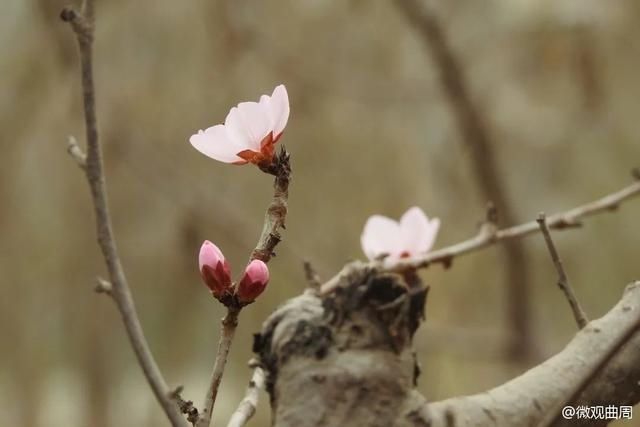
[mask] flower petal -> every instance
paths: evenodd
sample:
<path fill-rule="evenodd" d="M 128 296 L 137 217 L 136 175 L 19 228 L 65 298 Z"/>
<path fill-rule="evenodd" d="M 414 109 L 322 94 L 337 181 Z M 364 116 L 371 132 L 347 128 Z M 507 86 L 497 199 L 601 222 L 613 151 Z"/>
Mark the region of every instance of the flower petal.
<path fill-rule="evenodd" d="M 288 95 L 286 88 L 282 83 L 275 88 L 269 102 L 269 112 L 271 120 L 273 133 L 275 138 L 282 133 L 288 121 L 290 111 Z"/>
<path fill-rule="evenodd" d="M 260 143 L 265 136 L 271 132 L 271 125 L 267 105 L 254 102 L 242 102 L 232 109 L 227 116 L 225 123 L 229 130 L 230 137 L 240 145 L 244 149 L 249 149 L 255 151 L 260 151 Z"/>
<path fill-rule="evenodd" d="M 434 219 L 430 221 L 420 207 L 412 207 L 400 218 L 401 238 L 401 243 L 402 249 L 408 252 L 412 255 L 428 252 L 432 247 L 436 237 L 440 224 L 439 219 Z"/>
<path fill-rule="evenodd" d="M 379 215 L 373 215 L 366 222 L 361 238 L 361 245 L 364 253 L 370 260 L 374 260 L 387 253 L 391 257 L 396 257 L 400 255 L 400 228 L 397 222 L 387 217 Z"/>
<path fill-rule="evenodd" d="M 192 135 L 189 140 L 193 147 L 205 155 L 219 161 L 227 163 L 242 162 L 243 160 L 235 154 L 240 151 L 237 145 L 229 136 L 225 125 L 217 125 L 207 129 L 204 131 L 200 130 L 197 134 Z"/>

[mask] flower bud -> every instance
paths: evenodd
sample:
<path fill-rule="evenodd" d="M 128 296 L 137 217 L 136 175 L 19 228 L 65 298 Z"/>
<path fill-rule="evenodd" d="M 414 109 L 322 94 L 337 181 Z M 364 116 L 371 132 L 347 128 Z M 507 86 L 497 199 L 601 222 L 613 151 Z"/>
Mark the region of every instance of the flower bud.
<path fill-rule="evenodd" d="M 243 275 L 237 287 L 236 292 L 238 299 L 241 303 L 249 303 L 254 301 L 264 290 L 269 280 L 269 273 L 267 265 L 262 260 L 252 260 L 247 266 Z"/>
<path fill-rule="evenodd" d="M 199 255 L 199 267 L 202 278 L 205 284 L 211 291 L 214 296 L 219 299 L 231 288 L 231 277 L 229 265 L 221 251 L 216 245 L 209 241 L 204 241 L 201 247 Z"/>

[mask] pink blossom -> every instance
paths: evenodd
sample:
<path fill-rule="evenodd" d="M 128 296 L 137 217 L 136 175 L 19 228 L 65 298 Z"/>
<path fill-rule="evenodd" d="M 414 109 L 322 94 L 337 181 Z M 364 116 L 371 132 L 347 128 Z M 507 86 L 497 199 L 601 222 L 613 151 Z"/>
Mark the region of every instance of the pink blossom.
<path fill-rule="evenodd" d="M 236 292 L 238 299 L 241 303 L 248 303 L 254 301 L 265 289 L 269 280 L 269 271 L 267 266 L 263 261 L 255 259 L 251 261 L 247 266 L 243 275 L 237 287 Z"/>
<path fill-rule="evenodd" d="M 440 226 L 440 222 L 438 218 L 430 220 L 419 207 L 412 207 L 402 216 L 399 222 L 381 215 L 373 215 L 367 221 L 361 236 L 361 245 L 364 252 L 371 261 L 385 256 L 385 262 L 393 262 L 403 258 L 410 257 L 427 252 L 432 248 Z"/>
<path fill-rule="evenodd" d="M 221 298 L 232 286 L 230 270 L 228 263 L 220 249 L 216 245 L 209 241 L 204 241 L 199 252 L 199 269 L 203 280 L 206 285 L 211 291 L 216 298 Z"/>
<path fill-rule="evenodd" d="M 269 164 L 273 158 L 275 147 L 287 123 L 290 111 L 287 90 L 282 84 L 275 88 L 271 96 L 261 95 L 259 102 L 242 102 L 231 109 L 226 118 L 224 124 L 219 124 L 198 132 L 190 137 L 189 141 L 196 149 L 205 155 L 214 159 L 225 163 L 242 164 L 251 163 L 261 165 Z"/>

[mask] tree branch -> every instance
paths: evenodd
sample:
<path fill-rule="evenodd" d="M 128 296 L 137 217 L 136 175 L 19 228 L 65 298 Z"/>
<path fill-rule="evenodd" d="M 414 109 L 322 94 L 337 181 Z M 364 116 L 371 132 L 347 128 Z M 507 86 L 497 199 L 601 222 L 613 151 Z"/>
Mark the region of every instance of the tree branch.
<path fill-rule="evenodd" d="M 517 378 L 486 392 L 470 396 L 456 397 L 442 401 L 426 404 L 434 427 L 443 426 L 444 411 L 448 410 L 455 414 L 456 425 L 473 427 L 542 425 L 601 426 L 607 424 L 606 420 L 583 419 L 563 420 L 555 417 L 566 403 L 576 402 L 580 405 L 632 405 L 640 401 L 640 366 L 637 362 L 640 351 L 640 336 L 636 333 L 640 322 L 640 281 L 627 286 L 621 301 L 602 318 L 592 321 L 574 337 L 572 341 L 561 352 Z M 544 413 L 552 415 L 554 419 L 544 418 Z"/>
<path fill-rule="evenodd" d="M 221 322 L 221 334 L 209 388 L 205 397 L 200 417 L 195 427 L 208 427 L 210 423 L 218 391 L 222 378 L 235 332 L 238 322 L 238 316 L 240 312 L 239 308 L 229 307 L 226 315 Z"/>
<path fill-rule="evenodd" d="M 274 187 L 274 194 L 273 199 L 265 214 L 264 224 L 262 232 L 256 247 L 252 253 L 250 260 L 259 259 L 266 263 L 275 255 L 274 250 L 277 245 L 281 240 L 281 236 L 279 230 L 286 228 L 285 223 L 287 213 L 288 195 L 288 190 L 291 174 L 290 155 L 283 146 L 275 158 L 273 163 L 268 167 L 263 169 L 264 172 L 275 176 Z"/>
<path fill-rule="evenodd" d="M 588 322 L 588 318 L 576 298 L 565 271 L 561 260 L 558 254 L 552 239 L 548 228 L 546 224 L 546 218 L 544 213 L 540 213 L 536 220 L 544 237 L 545 241 L 553 262 L 558 274 L 558 280 L 557 284 L 564 294 L 570 306 L 577 324 L 580 329 L 584 328 Z"/>
<path fill-rule="evenodd" d="M 69 23 L 76 36 L 79 48 L 86 134 L 87 153 L 85 162 L 78 161 L 83 157 L 78 146 L 71 143 L 69 151 L 74 158 L 83 168 L 91 191 L 96 219 L 97 239 L 109 273 L 111 288 L 109 294 L 113 299 L 120 313 L 130 342 L 143 372 L 157 399 L 173 426 L 187 426 L 177 406 L 169 397 L 169 389 L 151 353 L 136 312 L 134 303 L 118 254 L 112 227 L 108 206 L 101 148 L 98 137 L 98 130 L 95 103 L 95 92 L 93 74 L 92 49 L 94 30 L 94 0 L 84 0 L 80 14 L 72 8 L 65 8 L 61 13 L 61 19 Z"/>
<path fill-rule="evenodd" d="M 260 390 L 264 388 L 265 382 L 265 374 L 263 370 L 260 366 L 253 366 L 254 369 L 253 374 L 246 392 L 245 396 L 234 413 L 233 413 L 227 426 L 228 427 L 244 427 L 247 423 L 254 415 L 258 404 Z"/>
<path fill-rule="evenodd" d="M 471 154 L 472 165 L 481 192 L 484 198 L 493 202 L 499 215 L 501 224 L 513 224 L 518 222 L 506 190 L 500 180 L 498 164 L 494 150 L 495 145 L 489 124 L 473 101 L 469 84 L 460 59 L 452 48 L 437 16 L 417 0 L 397 0 L 396 3 L 408 21 L 417 31 L 426 45 L 438 73 L 440 84 L 452 111 L 463 140 Z M 522 243 L 518 241 L 508 241 L 503 248 L 506 275 L 504 279 L 507 296 L 509 321 L 513 328 L 509 352 L 514 357 L 522 360 L 530 358 L 534 351 L 533 334 L 531 329 L 529 268 Z"/>
<path fill-rule="evenodd" d="M 338 274 L 322 285 L 321 289 L 322 293 L 327 293 L 335 289 L 342 277 L 351 273 L 357 269 L 370 268 L 378 271 L 401 272 L 407 270 L 425 268 L 436 263 L 442 264 L 447 268 L 455 258 L 484 248 L 505 240 L 520 238 L 541 231 L 536 220 L 495 231 L 494 227 L 482 227 L 479 233 L 475 236 L 462 242 L 412 258 L 400 261 L 392 265 L 381 266 L 379 262 L 364 263 L 356 262 L 348 265 Z M 580 220 L 600 213 L 614 211 L 624 202 L 640 194 L 640 179 L 622 189 L 599 199 L 564 212 L 557 213 L 548 217 L 546 222 L 549 229 L 559 229 L 574 228 L 582 225 Z"/>
<path fill-rule="evenodd" d="M 607 370 L 607 367 L 615 356 L 619 354 L 622 348 L 629 343 L 640 329 L 640 312 L 636 312 L 635 321 L 629 323 L 612 343 L 606 351 L 597 359 L 593 365 L 576 384 L 568 394 L 568 398 L 560 400 L 548 413 L 548 414 L 538 425 L 538 427 L 549 427 L 561 421 L 561 412 L 564 407 L 577 401 L 585 390 L 600 376 Z M 632 403 L 636 403 L 640 398 L 636 396 Z M 632 306 L 626 306 L 628 312 L 631 310 Z M 638 287 L 640 282 L 636 282 L 634 286 Z M 634 358 L 637 360 L 637 353 Z"/>

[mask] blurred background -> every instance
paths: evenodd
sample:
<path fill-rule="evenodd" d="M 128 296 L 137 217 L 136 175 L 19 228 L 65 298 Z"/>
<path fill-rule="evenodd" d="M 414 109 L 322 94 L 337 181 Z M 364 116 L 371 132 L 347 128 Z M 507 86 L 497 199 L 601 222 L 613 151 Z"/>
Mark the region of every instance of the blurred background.
<path fill-rule="evenodd" d="M 512 222 L 533 220 L 541 210 L 551 214 L 597 198 L 630 183 L 629 169 L 640 164 L 640 42 L 640 2 L 632 0 L 462 0 L 419 3 L 439 30 L 469 96 L 453 96 L 440 79 L 449 72 L 433 54 L 435 45 L 404 3 L 378 0 L 185 1 L 98 1 L 95 65 L 100 130 L 105 152 L 111 211 L 122 258 L 149 343 L 170 385 L 185 385 L 184 397 L 200 405 L 211 371 L 223 309 L 200 282 L 196 257 L 202 240 L 212 240 L 224 251 L 237 275 L 258 239 L 273 181 L 253 167 L 224 165 L 202 156 L 186 142 L 193 132 L 222 121 L 232 105 L 271 92 L 277 83 L 287 84 L 292 112 L 282 141 L 291 152 L 294 171 L 287 230 L 270 267 L 273 280 L 258 301 L 243 312 L 216 408 L 214 424 L 225 424 L 248 384 L 252 337 L 270 312 L 305 288 L 302 261 L 308 258 L 325 280 L 337 272 L 347 260 L 363 258 L 358 239 L 367 217 L 375 212 L 397 218 L 414 204 L 442 220 L 437 248 L 471 237 L 484 217 L 488 198 L 498 197 Z M 65 151 L 67 136 L 84 137 L 76 41 L 57 15 L 68 0 L 4 0 L 0 22 L 0 288 L 0 426 L 154 426 L 167 424 L 136 363 L 112 301 L 92 291 L 95 276 L 106 274 L 95 240 L 93 212 L 85 179 Z M 477 392 L 497 385 L 563 348 L 577 327 L 556 285 L 556 274 L 541 236 L 536 234 L 507 249 L 497 246 L 456 259 L 449 271 L 435 265 L 422 274 L 431 287 L 426 322 L 415 340 L 423 370 L 419 389 L 432 399 Z M 618 300 L 626 283 L 640 277 L 635 253 L 639 240 L 640 200 L 632 200 L 618 212 L 590 218 L 583 229 L 553 234 L 567 272 L 588 316 L 599 317 Z M 465 134 L 459 106 L 472 107 L 481 129 Z M 252 426 L 269 425 L 268 400 L 264 397 Z M 500 188 L 488 188 L 480 177 L 484 169 Z M 477 154 L 478 133 L 486 151 Z"/>

